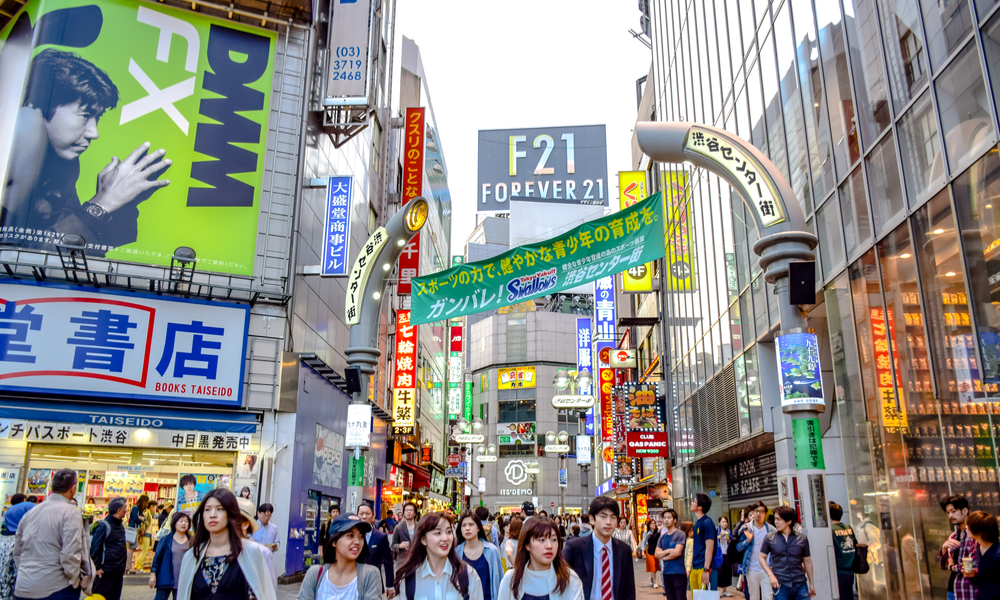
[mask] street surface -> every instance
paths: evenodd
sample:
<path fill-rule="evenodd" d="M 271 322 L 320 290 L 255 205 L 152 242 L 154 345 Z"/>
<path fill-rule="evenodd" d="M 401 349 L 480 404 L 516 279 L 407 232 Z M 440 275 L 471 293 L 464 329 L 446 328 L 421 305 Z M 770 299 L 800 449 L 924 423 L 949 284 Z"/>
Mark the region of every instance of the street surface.
<path fill-rule="evenodd" d="M 645 561 L 639 560 L 634 560 L 636 588 L 636 600 L 665 600 L 661 586 L 654 589 L 650 587 L 648 576 L 645 572 Z M 122 600 L 151 600 L 155 594 L 146 584 L 148 580 L 148 575 L 141 577 L 126 577 Z M 298 595 L 300 584 L 296 583 L 287 585 L 279 585 L 277 600 L 295 600 Z M 734 598 L 742 599 L 742 594 L 737 595 L 734 588 L 729 591 L 734 594 Z M 690 591 L 687 598 L 691 598 Z"/>

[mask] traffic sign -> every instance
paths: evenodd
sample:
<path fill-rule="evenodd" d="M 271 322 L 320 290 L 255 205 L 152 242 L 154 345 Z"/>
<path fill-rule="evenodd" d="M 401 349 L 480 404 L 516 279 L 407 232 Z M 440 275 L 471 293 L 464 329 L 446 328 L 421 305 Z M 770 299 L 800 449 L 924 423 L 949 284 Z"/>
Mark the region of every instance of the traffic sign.
<path fill-rule="evenodd" d="M 461 461 L 460 455 L 456 453 L 453 453 L 448 456 L 447 460 L 449 467 L 458 467 Z"/>

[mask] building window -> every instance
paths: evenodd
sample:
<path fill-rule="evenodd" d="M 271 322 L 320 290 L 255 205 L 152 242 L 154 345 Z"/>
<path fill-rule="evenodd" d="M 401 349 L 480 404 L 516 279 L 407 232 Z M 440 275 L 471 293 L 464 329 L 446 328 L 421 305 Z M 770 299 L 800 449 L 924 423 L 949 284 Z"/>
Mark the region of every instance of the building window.
<path fill-rule="evenodd" d="M 527 361 L 527 338 L 526 317 L 526 313 L 514 313 L 507 316 L 507 324 L 506 328 L 507 336 L 506 344 L 507 362 Z"/>
<path fill-rule="evenodd" d="M 503 458 L 508 457 L 529 457 L 535 455 L 535 444 L 525 443 L 519 443 L 512 444 L 503 444 L 499 446 L 499 457 Z"/>
<path fill-rule="evenodd" d="M 510 422 L 520 422 L 535 421 L 535 404 L 534 400 L 519 400 L 515 401 L 502 401 L 498 403 L 498 421 L 503 423 Z"/>

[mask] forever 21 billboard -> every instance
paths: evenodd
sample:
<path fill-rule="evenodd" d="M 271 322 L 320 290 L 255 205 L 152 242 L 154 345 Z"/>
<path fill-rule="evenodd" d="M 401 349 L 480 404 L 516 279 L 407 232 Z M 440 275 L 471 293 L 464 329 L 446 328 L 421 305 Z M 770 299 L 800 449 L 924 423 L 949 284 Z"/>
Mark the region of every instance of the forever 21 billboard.
<path fill-rule="evenodd" d="M 606 130 L 602 125 L 495 130 L 480 130 L 478 138 L 478 189 L 477 212 L 508 211 L 510 201 L 602 206 L 608 206 L 609 188 L 607 165 Z"/>
<path fill-rule="evenodd" d="M 167 266 L 180 245 L 196 250 L 199 270 L 242 275 L 253 275 L 277 33 L 159 4 L 127 0 L 38 0 L 26 3 L 0 35 L 0 173 L 5 174 L 0 221 L 0 244 L 53 252 L 66 233 L 83 236 L 88 256 Z"/>

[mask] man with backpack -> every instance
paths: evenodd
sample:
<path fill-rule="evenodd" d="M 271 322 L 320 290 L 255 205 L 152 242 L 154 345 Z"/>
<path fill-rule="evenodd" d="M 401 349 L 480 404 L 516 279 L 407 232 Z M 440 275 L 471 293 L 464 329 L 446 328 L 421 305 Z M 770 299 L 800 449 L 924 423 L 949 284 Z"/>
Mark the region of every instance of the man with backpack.
<path fill-rule="evenodd" d="M 857 549 L 857 540 L 851 527 L 841 522 L 843 515 L 843 510 L 841 506 L 830 500 L 829 506 L 836 564 L 838 589 L 841 600 L 853 600 L 854 575 L 853 564 Z"/>
<path fill-rule="evenodd" d="M 78 479 L 77 471 L 70 469 L 61 469 L 52 476 L 51 484 L 52 494 L 48 499 L 26 512 L 17 527 L 13 553 L 17 574 L 14 596 L 19 599 L 39 599 L 66 600 L 79 598 L 84 556 L 85 530 L 80 512 L 70 501 L 76 492 Z"/>
<path fill-rule="evenodd" d="M 126 514 L 126 499 L 117 496 L 109 502 L 107 517 L 95 526 L 92 534 L 90 552 L 96 571 L 96 578 L 93 585 L 93 594 L 99 594 L 107 600 L 120 600 L 123 586 L 123 580 L 127 564 L 127 547 L 124 526 L 122 522 Z"/>

